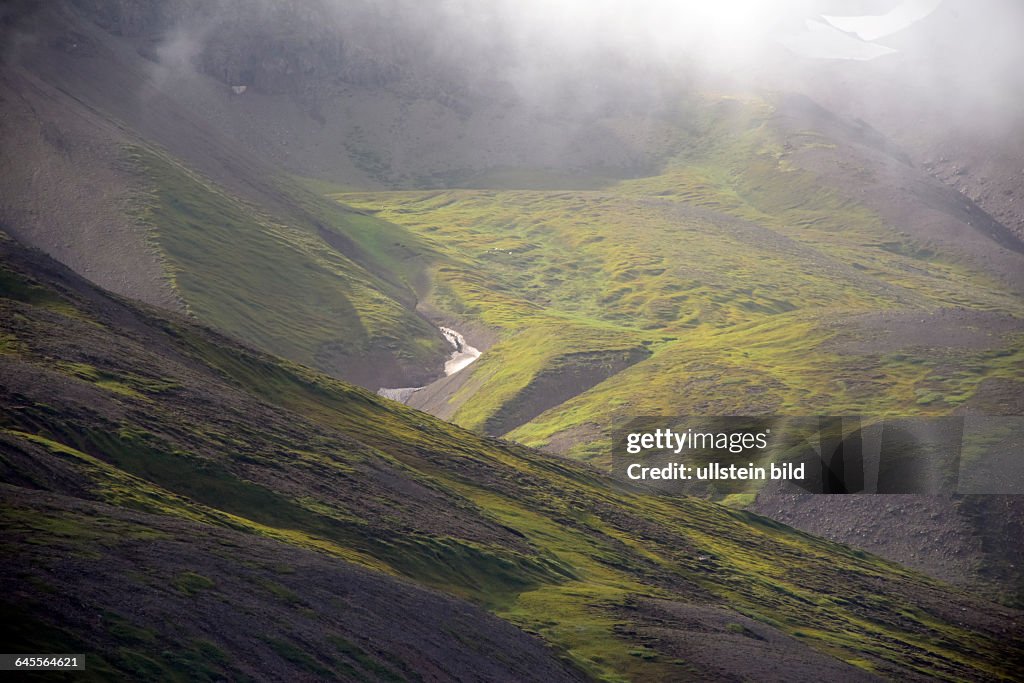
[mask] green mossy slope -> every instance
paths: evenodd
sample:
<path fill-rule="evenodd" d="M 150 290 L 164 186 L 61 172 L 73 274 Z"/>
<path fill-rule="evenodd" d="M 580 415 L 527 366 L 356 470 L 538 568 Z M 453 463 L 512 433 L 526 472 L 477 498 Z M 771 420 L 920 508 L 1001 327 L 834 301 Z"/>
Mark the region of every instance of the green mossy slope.
<path fill-rule="evenodd" d="M 420 381 L 437 375 L 447 345 L 434 327 L 415 312 L 415 290 L 428 254 L 412 248 L 416 241 L 399 228 L 370 217 L 331 206 L 283 180 L 280 202 L 285 208 L 272 215 L 209 182 L 166 155 L 139 146 L 126 150 L 126 159 L 144 180 L 135 211 L 141 223 L 148 228 L 175 291 L 196 318 L 256 347 L 367 385 L 390 380 Z"/>
<path fill-rule="evenodd" d="M 1009 663 L 1019 658 L 1019 627 L 1009 611 L 874 557 L 706 501 L 656 496 L 621 488 L 592 468 L 511 443 L 486 438 L 299 366 L 252 351 L 189 321 L 112 299 L 46 259 L 5 241 L 2 309 L 4 404 L 0 433 L 0 480 L 18 490 L 46 490 L 66 501 L 81 500 L 167 521 L 133 523 L 127 533 L 183 539 L 205 527 L 214 538 L 223 530 L 317 555 L 348 570 L 354 565 L 436 589 L 478 605 L 542 639 L 587 675 L 608 680 L 677 680 L 682 671 L 697 677 L 712 675 L 698 659 L 683 660 L 637 631 L 652 598 L 687 609 L 720 608 L 786 642 L 786 661 L 796 677 L 807 677 L 812 662 L 827 663 L 833 677 L 871 671 L 898 678 L 972 679 L 1015 675 Z M 122 533 L 60 512 L 33 515 L 21 504 L 4 506 L 9 554 L 29 553 L 30 544 L 58 545 L 73 557 L 85 553 L 104 566 L 95 533 Z M 228 575 L 175 561 L 170 584 L 175 602 L 221 592 Z M 312 644 L 289 640 L 269 644 L 279 658 L 338 676 L 343 662 Z M 296 619 L 315 607 L 297 581 L 264 577 L 260 594 Z M 139 656 L 128 659 L 157 673 L 166 659 L 159 638 L 114 638 Z M 39 569 L 5 578 L 28 605 L 46 592 Z M 196 644 L 203 666 L 222 672 L 238 668 L 243 651 L 218 644 L 226 662 Z M 169 571 L 161 553 L 136 562 L 135 580 L 146 581 Z M 212 547 L 192 556 L 199 563 L 206 552 L 244 559 L 245 550 Z M 132 671 L 124 653 L 104 661 L 121 672 Z M 155 630 L 140 614 L 123 616 L 132 628 Z M 73 626 L 66 643 L 88 641 L 90 630 Z M 58 591 L 92 575 L 63 576 Z M 87 609 L 103 610 L 103 600 L 95 596 Z"/>
<path fill-rule="evenodd" d="M 678 151 L 658 174 L 589 190 L 465 190 L 336 194 L 335 198 L 408 228 L 448 259 L 433 271 L 432 304 L 467 321 L 495 330 L 499 341 L 479 360 L 472 377 L 452 397 L 455 423 L 588 459 L 607 459 L 605 440 L 613 426 L 638 415 L 850 412 L 918 414 L 946 413 L 965 403 L 985 379 L 1021 377 L 1024 304 L 1012 285 L 954 247 L 883 219 L 865 155 L 878 153 L 787 122 L 773 102 L 758 98 L 707 97 L 679 130 Z M 648 353 L 522 425 L 502 419 L 569 355 L 611 350 Z M 877 343 L 899 319 L 918 321 L 918 338 L 899 343 Z M 967 328 L 980 332 L 978 339 L 945 343 Z M 898 201 L 927 210 L 909 189 Z"/>

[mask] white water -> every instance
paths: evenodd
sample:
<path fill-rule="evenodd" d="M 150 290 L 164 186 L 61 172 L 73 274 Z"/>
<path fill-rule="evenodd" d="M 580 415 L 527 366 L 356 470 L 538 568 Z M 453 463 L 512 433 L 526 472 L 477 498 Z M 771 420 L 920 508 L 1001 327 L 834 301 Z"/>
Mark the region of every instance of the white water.
<path fill-rule="evenodd" d="M 440 326 L 440 331 L 454 349 L 444 365 L 445 376 L 451 376 L 464 369 L 478 359 L 481 354 L 479 350 L 468 344 L 463 336 L 457 331 L 451 328 Z M 407 388 L 380 388 L 377 393 L 387 398 L 406 403 L 412 395 L 424 387 L 409 387 Z"/>
<path fill-rule="evenodd" d="M 472 363 L 480 357 L 481 352 L 467 343 L 462 335 L 453 329 L 445 327 L 439 327 L 440 331 L 455 349 L 445 363 L 444 369 L 446 376 L 450 376 L 460 371 Z"/>

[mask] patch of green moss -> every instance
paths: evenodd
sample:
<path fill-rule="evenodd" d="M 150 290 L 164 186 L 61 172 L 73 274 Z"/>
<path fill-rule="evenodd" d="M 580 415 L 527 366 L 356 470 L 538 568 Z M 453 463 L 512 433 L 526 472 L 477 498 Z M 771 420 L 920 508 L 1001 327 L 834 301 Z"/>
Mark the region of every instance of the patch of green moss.
<path fill-rule="evenodd" d="M 267 638 L 266 642 L 271 649 L 286 661 L 312 674 L 329 678 L 333 678 L 335 674 L 331 669 L 327 667 L 310 654 L 291 643 L 282 640 Z"/>
<path fill-rule="evenodd" d="M 337 648 L 338 652 L 350 660 L 361 669 L 366 680 L 404 682 L 406 678 L 371 656 L 364 650 L 357 645 L 339 636 L 328 636 L 328 640 Z"/>
<path fill-rule="evenodd" d="M 173 582 L 174 587 L 180 592 L 188 596 L 193 596 L 214 587 L 214 582 L 206 577 L 191 571 L 186 571 L 178 574 L 175 578 Z"/>

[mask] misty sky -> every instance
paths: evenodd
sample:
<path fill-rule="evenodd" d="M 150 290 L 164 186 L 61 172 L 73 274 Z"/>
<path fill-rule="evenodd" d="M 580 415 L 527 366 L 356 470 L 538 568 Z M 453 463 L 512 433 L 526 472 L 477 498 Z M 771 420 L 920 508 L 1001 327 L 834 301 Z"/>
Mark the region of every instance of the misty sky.
<path fill-rule="evenodd" d="M 617 62 L 655 70 L 691 69 L 741 76 L 746 72 L 754 82 L 762 82 L 767 68 L 793 69 L 793 61 L 827 61 L 831 58 L 870 60 L 889 78 L 903 78 L 912 86 L 940 90 L 950 85 L 962 90 L 962 96 L 988 100 L 996 89 L 1020 87 L 1020 64 L 1024 62 L 1024 3 L 1017 0 L 656 0 L 565 0 L 554 4 L 543 0 L 448 0 L 433 6 L 422 31 L 440 36 L 436 50 L 457 56 L 482 55 L 484 64 L 495 54 L 507 55 L 508 75 L 520 88 L 541 87 L 547 76 L 574 65 L 599 64 L 611 54 Z"/>
<path fill-rule="evenodd" d="M 329 20 L 320 15 L 299 28 L 301 40 L 289 44 L 336 44 L 339 36 L 352 55 L 371 55 L 373 60 L 412 65 L 411 80 L 442 74 L 474 91 L 511 93 L 519 101 L 555 110 L 568 105 L 586 112 L 591 92 L 597 109 L 604 102 L 640 98 L 651 103 L 697 81 L 704 88 L 749 87 L 803 92 L 815 97 L 830 88 L 831 103 L 842 109 L 841 95 L 883 115 L 900 99 L 966 124 L 988 127 L 1024 122 L 1024 12 L 1024 0 L 604 0 L 439 0 L 425 4 L 401 0 L 320 0 Z M 225 31 L 249 31 L 257 43 L 261 34 L 250 26 L 239 28 L 239 15 L 278 29 L 292 20 L 285 9 L 269 0 L 220 0 L 205 7 L 234 8 L 220 24 L 214 16 L 171 32 L 157 51 L 164 65 L 189 64 L 203 49 L 218 49 Z"/>

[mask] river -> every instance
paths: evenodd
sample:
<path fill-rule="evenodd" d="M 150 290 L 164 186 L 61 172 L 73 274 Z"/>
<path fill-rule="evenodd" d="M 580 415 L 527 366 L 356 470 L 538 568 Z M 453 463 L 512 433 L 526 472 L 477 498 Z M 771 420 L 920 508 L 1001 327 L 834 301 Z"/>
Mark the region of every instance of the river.
<path fill-rule="evenodd" d="M 445 338 L 452 346 L 453 350 L 445 362 L 444 367 L 445 376 L 451 376 L 466 368 L 480 357 L 481 353 L 478 349 L 468 344 L 463 336 L 457 331 L 448 327 L 440 326 L 439 329 Z M 380 388 L 377 393 L 384 397 L 404 403 L 408 402 L 409 398 L 423 387 L 408 387 L 404 388 Z"/>

